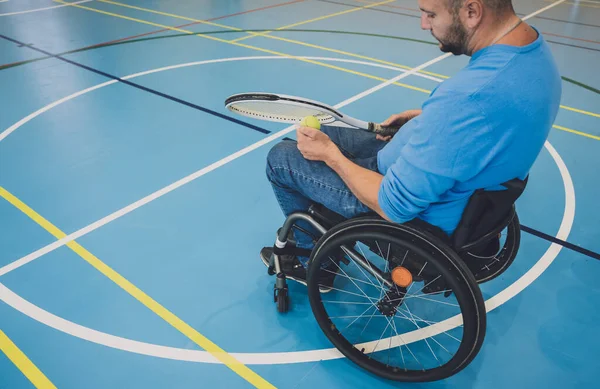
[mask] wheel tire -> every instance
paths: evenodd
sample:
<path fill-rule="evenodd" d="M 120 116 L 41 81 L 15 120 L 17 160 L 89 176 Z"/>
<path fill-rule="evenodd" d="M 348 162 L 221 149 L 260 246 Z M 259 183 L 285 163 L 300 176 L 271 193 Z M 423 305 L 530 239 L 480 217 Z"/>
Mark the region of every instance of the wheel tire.
<path fill-rule="evenodd" d="M 287 289 L 279 289 L 277 293 L 277 306 L 278 312 L 283 313 L 284 313 L 288 312 L 289 308 L 289 296 L 287 292 Z"/>
<path fill-rule="evenodd" d="M 423 382 L 441 380 L 457 373 L 466 367 L 477 355 L 484 341 L 486 326 L 486 311 L 483 297 L 473 275 L 456 253 L 437 237 L 409 226 L 395 224 L 376 218 L 357 218 L 342 223 L 328 231 L 317 243 L 310 257 L 307 278 L 309 299 L 313 313 L 321 329 L 338 350 L 356 364 L 377 376 L 396 381 L 413 382 Z M 321 298 L 318 286 L 319 270 L 321 263 L 327 256 L 329 251 L 338 248 L 342 242 L 369 239 L 369 237 L 398 243 L 416 250 L 430 260 L 437 261 L 436 269 L 451 276 L 450 284 L 458 302 L 463 316 L 463 339 L 455 356 L 442 366 L 427 370 L 407 370 L 400 368 L 393 368 L 370 357 L 358 349 L 341 334 L 329 317 Z"/>

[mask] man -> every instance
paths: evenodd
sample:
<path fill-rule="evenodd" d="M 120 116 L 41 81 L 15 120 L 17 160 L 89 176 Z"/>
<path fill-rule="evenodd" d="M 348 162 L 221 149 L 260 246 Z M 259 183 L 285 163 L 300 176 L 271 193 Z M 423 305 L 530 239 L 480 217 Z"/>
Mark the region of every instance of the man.
<path fill-rule="evenodd" d="M 383 138 L 363 131 L 340 127 L 323 126 L 322 131 L 305 127 L 297 128 L 297 141 L 284 141 L 273 147 L 268 156 L 267 175 L 280 206 L 286 216 L 295 211 L 306 211 L 311 204 L 316 202 L 348 218 L 373 211 L 388 221 L 402 223 L 418 218 L 438 227 L 450 236 L 457 226 L 468 200 L 476 189 L 499 189 L 500 184 L 515 178 L 525 178 L 541 150 L 558 111 L 561 93 L 561 79 L 549 48 L 539 33 L 516 16 L 510 0 L 419 0 L 422 28 L 430 31 L 437 40 L 442 51 L 471 57 L 469 64 L 457 74 L 438 86 L 419 110 L 408 111 L 392 116 L 382 124 L 402 127 L 393 137 Z M 281 256 L 281 265 L 289 278 L 305 284 L 307 256 Z M 310 249 L 314 246 L 310 236 L 294 231 L 295 244 L 298 248 Z M 263 262 L 267 265 L 273 249 L 266 247 L 260 252 Z"/>

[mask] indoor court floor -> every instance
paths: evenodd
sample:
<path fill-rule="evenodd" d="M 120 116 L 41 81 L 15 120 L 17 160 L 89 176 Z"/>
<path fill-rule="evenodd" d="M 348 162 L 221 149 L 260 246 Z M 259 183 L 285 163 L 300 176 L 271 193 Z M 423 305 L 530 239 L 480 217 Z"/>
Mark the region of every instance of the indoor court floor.
<path fill-rule="evenodd" d="M 517 260 L 502 276 L 481 286 L 488 311 L 486 339 L 478 356 L 465 370 L 445 380 L 423 384 L 400 384 L 373 376 L 339 354 L 315 322 L 304 286 L 289 282 L 293 309 L 283 316 L 273 302 L 273 283 L 258 255 L 261 247 L 274 244 L 275 232 L 284 220 L 265 174 L 265 158 L 271 146 L 284 137 L 295 138 L 293 126 L 236 116 L 224 107 L 224 100 L 232 94 L 253 91 L 277 92 L 322 101 L 363 120 L 380 122 L 395 113 L 420 107 L 432 89 L 467 65 L 468 57 L 445 57 L 428 31 L 421 30 L 417 0 L 83 0 L 0 0 L 0 385 L 0 389 L 43 388 L 374 388 L 598 388 L 600 365 L 600 268 L 599 199 L 600 129 L 600 0 L 513 0 L 515 9 L 548 40 L 563 77 L 562 105 L 546 145 L 531 172 L 528 187 L 516 206 L 524 228 Z M 385 81 L 403 74 L 395 83 Z"/>

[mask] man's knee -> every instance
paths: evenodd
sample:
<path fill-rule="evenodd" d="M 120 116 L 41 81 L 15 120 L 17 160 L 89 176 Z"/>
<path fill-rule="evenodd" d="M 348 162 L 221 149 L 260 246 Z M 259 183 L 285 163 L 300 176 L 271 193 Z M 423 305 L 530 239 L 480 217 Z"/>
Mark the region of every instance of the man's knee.
<path fill-rule="evenodd" d="M 296 142 L 291 140 L 283 140 L 272 147 L 267 156 L 266 174 L 270 182 L 277 181 L 277 174 L 284 168 L 288 169 L 292 167 L 294 156 L 299 153 Z"/>

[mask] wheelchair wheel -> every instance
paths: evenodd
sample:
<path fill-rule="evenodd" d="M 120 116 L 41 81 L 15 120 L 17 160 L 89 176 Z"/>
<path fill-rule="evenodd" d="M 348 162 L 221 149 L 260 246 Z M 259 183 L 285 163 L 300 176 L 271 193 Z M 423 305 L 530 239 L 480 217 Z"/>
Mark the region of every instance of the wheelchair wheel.
<path fill-rule="evenodd" d="M 520 244 L 520 223 L 516 212 L 507 227 L 501 233 L 498 249 L 486 254 L 467 252 L 459 254 L 471 271 L 479 284 L 490 281 L 505 272 L 510 266 L 516 257 Z"/>
<path fill-rule="evenodd" d="M 418 382 L 439 380 L 455 374 L 467 366 L 478 353 L 484 339 L 486 326 L 486 311 L 481 292 L 472 274 L 455 252 L 438 238 L 410 226 L 393 224 L 377 218 L 357 218 L 340 224 L 325 233 L 316 245 L 311 255 L 307 277 L 309 299 L 313 313 L 321 329 L 339 351 L 359 366 L 378 376 L 395 381 Z M 319 293 L 319 281 L 327 271 L 336 273 L 330 294 Z"/>

